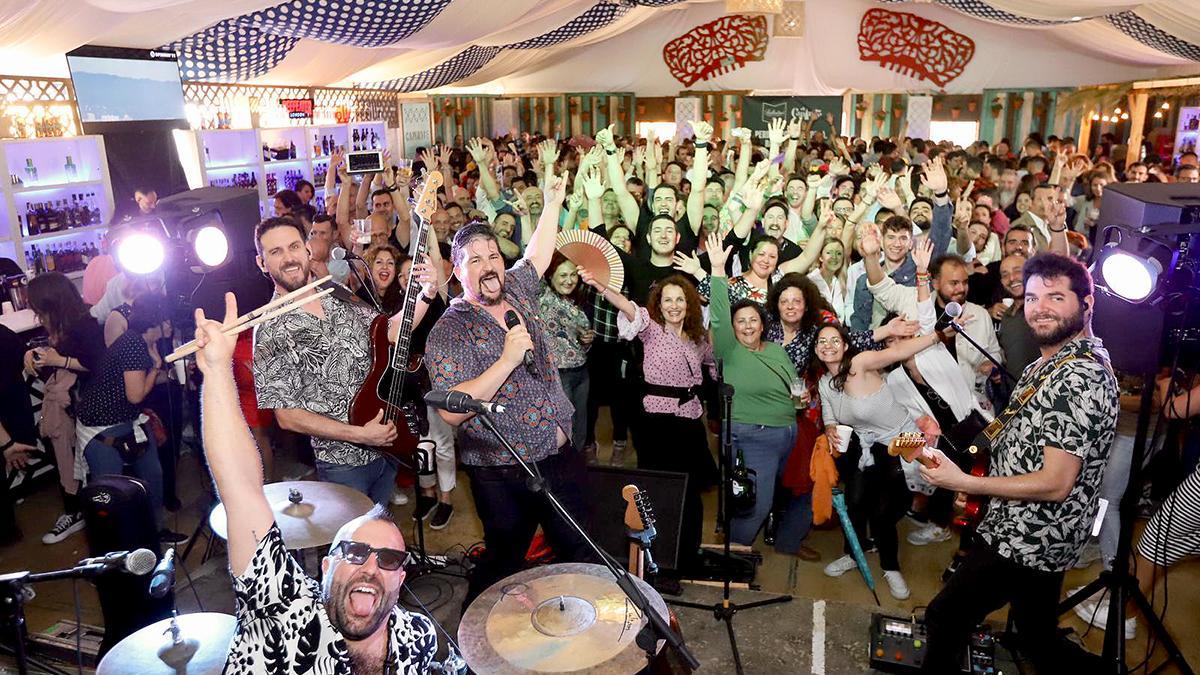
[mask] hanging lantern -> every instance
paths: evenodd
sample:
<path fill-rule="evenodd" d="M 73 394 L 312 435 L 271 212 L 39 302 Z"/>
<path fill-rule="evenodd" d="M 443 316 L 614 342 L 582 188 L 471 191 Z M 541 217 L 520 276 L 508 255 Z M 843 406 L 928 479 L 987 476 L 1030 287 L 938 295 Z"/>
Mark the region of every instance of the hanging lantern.
<path fill-rule="evenodd" d="M 783 13 L 783 0 L 725 0 L 725 14 L 765 14 L 775 15 Z"/>
<path fill-rule="evenodd" d="M 875 112 L 874 116 L 877 121 L 882 122 L 886 119 L 887 115 L 886 111 L 880 110 Z"/>
<path fill-rule="evenodd" d="M 990 106 L 992 117 L 997 120 L 1003 110 L 1003 104 L 1000 98 L 996 96 Z"/>

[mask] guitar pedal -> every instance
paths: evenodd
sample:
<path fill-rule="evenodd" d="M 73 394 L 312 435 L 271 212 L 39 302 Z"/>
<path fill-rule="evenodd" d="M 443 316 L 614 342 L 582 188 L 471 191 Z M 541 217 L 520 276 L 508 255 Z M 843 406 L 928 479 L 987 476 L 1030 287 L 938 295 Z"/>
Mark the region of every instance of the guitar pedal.
<path fill-rule="evenodd" d="M 996 675 L 995 661 L 996 639 L 986 627 L 979 627 L 971 636 L 967 647 L 964 672 L 970 673 L 970 675 Z"/>
<path fill-rule="evenodd" d="M 920 671 L 924 662 L 927 646 L 926 630 L 923 623 L 910 617 L 893 617 L 875 613 L 871 626 L 869 646 L 869 663 L 872 668 L 886 672 L 901 673 L 915 673 Z"/>

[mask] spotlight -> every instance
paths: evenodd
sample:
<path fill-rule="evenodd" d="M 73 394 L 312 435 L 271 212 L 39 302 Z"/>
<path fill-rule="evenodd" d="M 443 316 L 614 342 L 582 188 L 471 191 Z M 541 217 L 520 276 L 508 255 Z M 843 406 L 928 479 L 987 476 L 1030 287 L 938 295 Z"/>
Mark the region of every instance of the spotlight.
<path fill-rule="evenodd" d="M 1114 250 L 1105 256 L 1101 264 L 1101 272 L 1107 287 L 1111 292 L 1128 301 L 1138 303 L 1147 299 L 1156 288 L 1159 275 L 1163 272 L 1161 264 L 1154 258 L 1147 259 L 1141 258 L 1124 251 Z"/>
<path fill-rule="evenodd" d="M 117 257 L 122 267 L 134 274 L 147 274 L 157 271 L 163 264 L 165 257 L 165 250 L 162 240 L 150 233 L 142 231 L 136 231 L 122 238 L 117 245 Z"/>
<path fill-rule="evenodd" d="M 188 239 L 192 247 L 195 257 L 204 268 L 212 269 L 221 266 L 228 258 L 229 245 L 225 232 L 215 225 L 207 225 L 188 233 Z"/>
<path fill-rule="evenodd" d="M 1095 112 L 1092 113 L 1091 119 L 1094 121 L 1100 121 L 1101 117 L 1099 113 Z"/>

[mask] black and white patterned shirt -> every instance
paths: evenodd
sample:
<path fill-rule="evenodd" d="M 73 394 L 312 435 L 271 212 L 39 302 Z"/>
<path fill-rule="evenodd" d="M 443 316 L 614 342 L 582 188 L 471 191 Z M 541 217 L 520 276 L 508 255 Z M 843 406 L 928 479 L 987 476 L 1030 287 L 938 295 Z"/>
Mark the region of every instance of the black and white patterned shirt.
<path fill-rule="evenodd" d="M 304 310 L 295 311 L 270 320 L 255 327 L 253 370 L 258 407 L 262 409 L 301 409 L 347 423 L 351 401 L 364 381 L 371 366 L 369 329 L 376 314 L 371 308 L 326 296 L 320 299 L 325 316 L 321 319 Z M 372 450 L 345 442 L 313 436 L 312 445 L 317 460 L 337 464 L 356 466 L 368 464 L 381 456 Z"/>
<path fill-rule="evenodd" d="M 352 675 L 351 662 L 344 637 L 331 624 L 323 603 L 320 583 L 308 577 L 294 557 L 285 548 L 278 526 L 274 523 L 260 542 L 246 571 L 234 580 L 237 627 L 224 670 L 225 675 L 297 675 L 311 673 L 325 675 Z M 432 621 L 424 615 L 409 612 L 396 606 L 388 620 L 388 655 L 384 671 L 393 675 L 415 675 L 427 673 L 437 649 L 437 639 Z"/>
<path fill-rule="evenodd" d="M 1065 344 L 1053 358 L 1037 360 L 1025 370 L 1014 392 L 1021 392 L 1049 368 L 1054 368 L 1064 357 L 1077 357 L 1059 366 L 994 439 L 989 476 L 1011 476 L 1027 474 L 1043 469 L 1045 446 L 1061 449 L 1081 459 L 1081 468 L 1070 493 L 1063 502 L 1031 501 L 992 498 L 978 534 L 1002 556 L 1028 568 L 1050 572 L 1064 571 L 1074 564 L 1094 522 L 1102 479 L 1115 436 L 1119 399 L 1116 379 L 1108 365 L 1109 358 L 1099 338 L 1081 338 Z"/>

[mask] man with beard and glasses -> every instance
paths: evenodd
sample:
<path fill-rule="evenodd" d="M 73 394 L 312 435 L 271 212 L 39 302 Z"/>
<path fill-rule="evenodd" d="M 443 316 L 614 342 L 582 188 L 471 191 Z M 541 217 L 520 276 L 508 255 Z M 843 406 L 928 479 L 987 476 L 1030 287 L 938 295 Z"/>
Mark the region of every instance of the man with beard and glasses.
<path fill-rule="evenodd" d="M 992 445 L 989 475 L 981 477 L 966 474 L 937 450 L 929 451 L 930 467 L 922 467 L 921 474 L 934 486 L 991 498 L 971 552 L 926 610 L 929 648 L 924 665 L 926 673 L 956 672 L 969 635 L 989 613 L 1009 603 L 1022 648 L 1041 673 L 1071 672 L 1080 668 L 1057 638 L 1057 607 L 1065 571 L 1075 564 L 1097 513 L 1102 479 L 1115 433 L 1119 403 L 1117 383 L 1100 339 L 1089 336 L 1094 299 L 1091 277 L 1080 263 L 1061 255 L 1042 252 L 1024 264 L 1024 314 L 1040 348 L 1040 358 L 1024 370 L 1011 403 L 989 428 Z"/>
<path fill-rule="evenodd" d="M 378 506 L 341 527 L 322 563 L 323 583 L 308 577 L 299 562 L 289 553 L 262 489 L 263 477 L 259 451 L 240 412 L 231 363 L 236 338 L 222 333 L 222 322 L 208 319 L 199 308 L 196 312 L 197 365 L 203 373 L 202 418 L 205 454 L 220 498 L 228 513 L 228 556 L 236 600 L 237 631 L 231 644 L 224 672 L 230 675 L 288 675 L 292 673 L 393 674 L 415 675 L 428 673 L 438 645 L 431 619 L 405 610 L 396 604 L 405 575 L 403 564 L 408 557 L 403 537 L 384 507 Z M 230 324 L 239 314 L 233 295 L 227 292 L 224 325 Z"/>
<path fill-rule="evenodd" d="M 546 165 L 545 207 L 522 258 L 507 271 L 491 226 L 471 223 L 455 234 L 451 257 L 457 278 L 463 283 L 463 297 L 455 298 L 429 334 L 424 358 L 435 390 L 453 390 L 506 406 L 509 412 L 495 415 L 492 421 L 514 448 L 537 470 L 567 509 L 579 517 L 587 503 L 581 488 L 585 481 L 583 452 L 570 444 L 574 409 L 565 394 L 549 348 L 547 329 L 538 311 L 542 277 L 555 251 L 555 240 L 567 180 L 553 175 L 553 164 Z M 441 418 L 456 428 L 456 446 L 470 482 L 477 513 L 482 522 L 486 550 L 471 578 L 464 606 L 497 581 L 520 570 L 536 528 L 540 525 L 560 562 L 590 561 L 586 543 L 557 515 L 544 496 L 530 491 L 524 471 L 476 415 L 440 411 Z M 512 328 L 507 327 L 510 312 L 519 320 Z M 525 363 L 526 353 L 533 355 L 530 364 Z"/>
<path fill-rule="evenodd" d="M 386 504 L 392 495 L 397 466 L 374 448 L 392 443 L 397 433 L 393 422 L 382 422 L 382 412 L 372 421 L 360 426 L 348 424 L 349 407 L 371 368 L 370 329 L 376 311 L 364 304 L 342 300 L 330 295 L 306 302 L 301 309 L 271 319 L 255 327 L 253 367 L 255 391 L 260 409 L 273 409 L 281 428 L 311 436 L 319 479 L 349 486 L 369 496 L 376 504 Z M 257 264 L 273 281 L 276 298 L 309 284 L 310 251 L 305 242 L 303 227 L 287 216 L 263 220 L 256 228 Z M 438 291 L 434 268 L 422 260 L 412 271 L 422 281 L 422 300 L 417 302 L 412 325 L 419 326 Z M 402 313 L 393 316 L 388 339 L 396 340 Z"/>
<path fill-rule="evenodd" d="M 1002 285 L 1000 270 L 1002 259 L 986 264 L 986 273 L 977 273 L 971 278 L 967 297 L 970 301 L 986 307 L 994 319 L 1007 308 L 1003 301 L 1004 297 L 1009 297 Z M 1034 235 L 1025 225 L 1013 225 L 1004 234 L 1002 244 L 1002 257 L 1018 255 L 1026 260 L 1034 254 Z"/>

